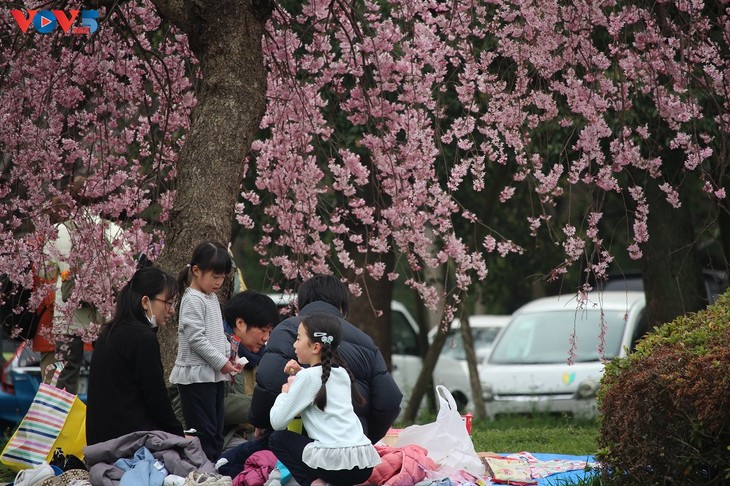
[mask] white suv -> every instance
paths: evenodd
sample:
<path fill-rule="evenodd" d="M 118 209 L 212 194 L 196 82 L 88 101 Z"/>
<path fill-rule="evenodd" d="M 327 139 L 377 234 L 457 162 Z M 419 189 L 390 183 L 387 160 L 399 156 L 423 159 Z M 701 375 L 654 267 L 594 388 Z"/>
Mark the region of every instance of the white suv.
<path fill-rule="evenodd" d="M 498 334 L 510 321 L 510 315 L 471 315 L 469 319 L 475 353 L 478 361 L 481 362 L 487 357 Z M 455 318 L 452 323 L 446 337 L 446 341 L 442 350 L 441 355 L 448 355 L 463 363 L 467 360 L 463 339 L 462 341 L 460 318 Z M 435 327 L 429 331 L 429 342 L 433 342 L 439 327 Z"/>
<path fill-rule="evenodd" d="M 410 395 L 422 368 L 422 361 L 418 343 L 418 325 L 403 304 L 397 301 L 391 301 L 392 373 L 396 382 L 404 395 L 404 402 L 401 408 L 405 409 Z M 433 386 L 443 385 L 450 391 L 460 409 L 466 409 L 473 405 L 471 389 L 468 372 L 461 362 L 453 357 L 442 353 L 439 358 L 433 373 Z"/>
<path fill-rule="evenodd" d="M 596 395 L 604 369 L 604 359 L 623 357 L 649 329 L 645 311 L 645 298 L 643 292 L 597 292 L 588 294 L 589 303 L 581 309 L 576 309 L 576 301 L 567 296 L 542 298 L 526 304 L 514 313 L 510 322 L 497 338 L 487 360 L 481 366 L 479 371 L 488 417 L 493 418 L 498 414 L 544 412 L 570 413 L 576 416 L 589 419 L 597 415 Z M 576 340 L 572 366 L 568 364 L 571 338 Z M 601 338 L 601 320 L 605 325 L 605 335 Z"/>

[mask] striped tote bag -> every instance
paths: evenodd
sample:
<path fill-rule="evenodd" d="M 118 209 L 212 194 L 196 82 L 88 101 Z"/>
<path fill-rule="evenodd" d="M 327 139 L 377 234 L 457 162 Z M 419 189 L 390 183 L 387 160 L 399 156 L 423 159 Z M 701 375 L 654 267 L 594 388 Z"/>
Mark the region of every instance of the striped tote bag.
<path fill-rule="evenodd" d="M 62 368 L 59 364 L 53 374 L 50 384 L 42 383 L 28 411 L 13 435 L 7 443 L 0 457 L 0 461 L 14 471 L 34 467 L 44 461 L 51 462 L 55 448 L 61 448 L 65 454 L 72 454 L 83 459 L 83 448 L 86 444 L 85 424 L 86 406 L 77 396 L 55 386 Z"/>

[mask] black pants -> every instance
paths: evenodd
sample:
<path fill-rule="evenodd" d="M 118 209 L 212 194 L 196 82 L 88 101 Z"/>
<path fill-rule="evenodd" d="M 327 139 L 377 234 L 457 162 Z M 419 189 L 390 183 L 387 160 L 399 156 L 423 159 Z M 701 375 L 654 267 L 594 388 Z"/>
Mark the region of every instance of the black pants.
<path fill-rule="evenodd" d="M 178 385 L 183 415 L 188 429 L 193 428 L 197 430 L 197 436 L 200 440 L 203 451 L 210 460 L 215 463 L 220 456 L 223 448 L 224 400 L 224 391 L 225 385 L 223 381 L 214 383 L 198 383 L 186 385 Z"/>
<path fill-rule="evenodd" d="M 221 457 L 227 459 L 228 463 L 221 466 L 218 470 L 219 473 L 234 478 L 243 471 L 246 460 L 255 453 L 260 451 L 269 450 L 269 435 L 246 441 L 222 453 Z"/>
<path fill-rule="evenodd" d="M 319 468 L 314 469 L 305 464 L 302 460 L 302 456 L 305 446 L 314 441 L 306 436 L 286 430 L 273 432 L 269 439 L 269 445 L 271 450 L 275 455 L 289 470 L 296 481 L 303 486 L 308 486 L 318 478 L 335 485 L 349 486 L 364 483 L 371 476 L 373 468 L 342 470 L 328 470 Z"/>

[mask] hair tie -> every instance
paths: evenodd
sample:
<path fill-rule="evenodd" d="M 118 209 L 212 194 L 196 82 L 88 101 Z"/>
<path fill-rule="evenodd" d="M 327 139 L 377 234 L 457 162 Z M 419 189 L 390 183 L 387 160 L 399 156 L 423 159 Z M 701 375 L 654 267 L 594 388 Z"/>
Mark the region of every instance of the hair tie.
<path fill-rule="evenodd" d="M 191 266 L 191 264 L 189 263 L 185 266 L 188 268 L 192 267 Z"/>
<path fill-rule="evenodd" d="M 326 332 L 314 332 L 314 336 L 315 338 L 319 337 L 322 343 L 327 344 L 332 344 L 333 340 L 333 336 L 329 336 Z"/>

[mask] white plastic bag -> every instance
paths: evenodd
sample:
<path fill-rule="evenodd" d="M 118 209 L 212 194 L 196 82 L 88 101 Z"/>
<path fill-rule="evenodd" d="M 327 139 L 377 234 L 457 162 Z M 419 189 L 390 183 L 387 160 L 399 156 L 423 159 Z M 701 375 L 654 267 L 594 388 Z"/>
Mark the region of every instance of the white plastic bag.
<path fill-rule="evenodd" d="M 435 422 L 423 425 L 414 425 L 407 427 L 401 431 L 395 446 L 400 447 L 411 444 L 419 445 L 427 449 L 429 457 L 441 467 L 467 471 L 473 475 L 484 476 L 484 465 L 476 453 L 473 444 L 451 393 L 443 386 L 438 385 L 435 390 L 439 401 L 439 411 Z"/>

